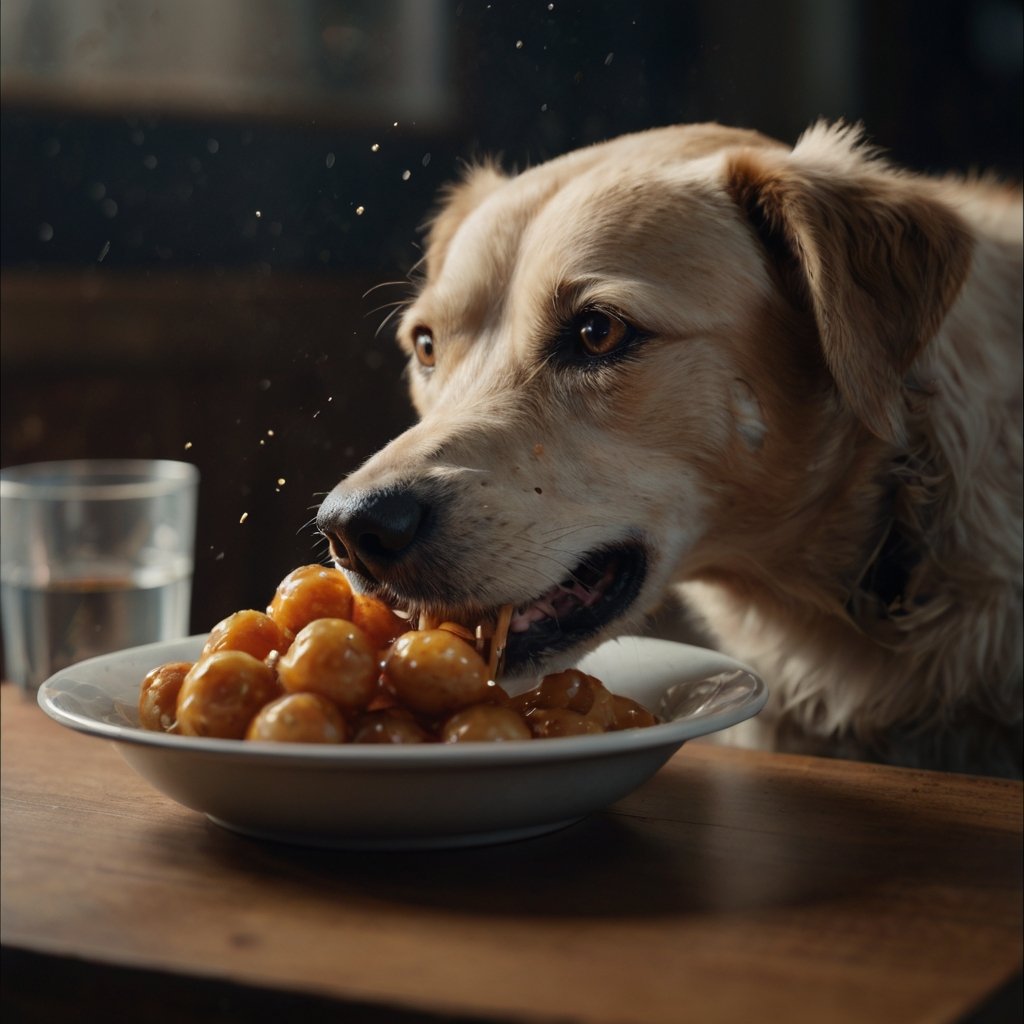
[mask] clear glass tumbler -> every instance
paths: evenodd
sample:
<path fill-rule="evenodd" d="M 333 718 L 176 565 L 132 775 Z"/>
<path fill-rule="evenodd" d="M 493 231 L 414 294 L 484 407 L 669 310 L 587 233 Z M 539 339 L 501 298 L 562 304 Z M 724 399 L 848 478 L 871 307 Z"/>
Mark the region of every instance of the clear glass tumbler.
<path fill-rule="evenodd" d="M 30 693 L 57 670 L 89 657 L 155 641 L 179 638 L 188 634 L 199 472 L 189 463 L 159 460 L 81 460 L 23 465 L 0 470 L 0 602 L 2 606 L 5 676 Z"/>

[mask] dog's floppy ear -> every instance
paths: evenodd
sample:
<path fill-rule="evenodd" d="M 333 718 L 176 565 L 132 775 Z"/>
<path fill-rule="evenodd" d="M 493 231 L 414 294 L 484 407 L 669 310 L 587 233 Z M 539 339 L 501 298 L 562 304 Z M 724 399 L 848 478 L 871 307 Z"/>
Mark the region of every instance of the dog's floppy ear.
<path fill-rule="evenodd" d="M 891 170 L 861 147 L 858 129 L 817 125 L 804 134 L 791 153 L 759 149 L 740 150 L 728 157 L 725 185 L 757 231 L 784 283 L 813 313 L 827 366 L 841 395 L 859 418 L 878 437 L 895 442 L 903 440 L 903 379 L 915 358 L 934 335 L 966 277 L 971 255 L 971 238 L 955 213 L 928 197 L 913 179 Z"/>
<path fill-rule="evenodd" d="M 450 242 L 457 229 L 467 215 L 481 203 L 485 197 L 508 180 L 494 162 L 483 162 L 467 166 L 460 181 L 448 186 L 442 193 L 438 209 L 426 226 L 426 272 L 428 277 L 435 277 L 442 264 Z"/>

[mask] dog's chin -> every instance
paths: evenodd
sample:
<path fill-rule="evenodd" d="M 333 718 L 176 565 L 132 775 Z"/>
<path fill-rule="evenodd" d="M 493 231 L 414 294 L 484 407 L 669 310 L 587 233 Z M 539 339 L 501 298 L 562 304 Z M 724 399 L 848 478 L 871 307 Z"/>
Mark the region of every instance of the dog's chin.
<path fill-rule="evenodd" d="M 509 628 L 502 671 L 506 677 L 521 677 L 561 668 L 573 661 L 606 635 L 613 634 L 615 622 L 629 619 L 628 614 L 641 592 L 647 574 L 648 556 L 643 544 L 632 540 L 594 550 L 585 555 L 563 580 L 540 595 L 515 603 Z M 496 623 L 501 606 L 483 607 L 474 600 L 461 604 L 446 599 L 442 607 L 433 596 L 417 595 L 405 586 L 400 593 L 387 585 L 367 585 L 367 581 L 349 572 L 354 588 L 375 593 L 394 606 L 429 613 L 433 618 L 449 619 L 471 627 L 478 623 Z"/>

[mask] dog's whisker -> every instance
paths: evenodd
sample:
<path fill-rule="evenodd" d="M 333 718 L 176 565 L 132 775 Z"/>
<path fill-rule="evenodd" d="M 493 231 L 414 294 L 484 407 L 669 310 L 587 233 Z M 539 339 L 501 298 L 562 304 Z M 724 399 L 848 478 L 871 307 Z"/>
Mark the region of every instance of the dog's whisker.
<path fill-rule="evenodd" d="M 379 336 L 390 320 L 407 305 L 407 303 L 404 303 L 400 306 L 396 306 L 381 323 L 376 330 L 374 334 L 375 338 Z"/>
<path fill-rule="evenodd" d="M 394 280 L 381 282 L 372 286 L 363 293 L 361 297 L 364 299 L 377 290 L 388 287 L 409 287 L 409 280 Z"/>
<path fill-rule="evenodd" d="M 368 318 L 386 309 L 402 308 L 409 305 L 409 300 L 403 299 L 382 304 L 367 312 L 365 315 Z"/>
<path fill-rule="evenodd" d="M 296 531 L 296 535 L 300 534 L 312 527 L 315 529 L 316 519 L 315 516 L 302 524 Z"/>

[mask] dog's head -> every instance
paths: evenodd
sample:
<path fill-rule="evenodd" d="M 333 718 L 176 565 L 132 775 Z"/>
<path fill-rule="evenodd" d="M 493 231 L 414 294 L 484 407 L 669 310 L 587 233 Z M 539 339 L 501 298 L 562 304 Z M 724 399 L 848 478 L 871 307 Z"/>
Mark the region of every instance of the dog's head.
<path fill-rule="evenodd" d="M 491 166 L 478 167 L 450 192 L 429 230 L 423 286 L 402 319 L 397 337 L 409 356 L 412 396 L 422 419 L 334 489 L 317 518 L 337 561 L 388 600 L 466 622 L 491 617 L 505 603 L 516 608 L 506 656 L 513 672 L 571 660 L 603 638 L 635 628 L 673 580 L 706 574 L 775 575 L 806 529 L 809 511 L 836 501 L 837 480 L 857 469 L 857 437 L 878 448 L 898 443 L 904 428 L 904 376 L 955 295 L 968 263 L 967 243 L 954 218 L 859 150 L 853 132 L 813 128 L 793 151 L 757 134 L 708 125 L 655 130 L 579 151 L 509 178 Z"/>

